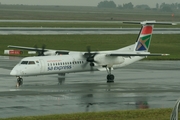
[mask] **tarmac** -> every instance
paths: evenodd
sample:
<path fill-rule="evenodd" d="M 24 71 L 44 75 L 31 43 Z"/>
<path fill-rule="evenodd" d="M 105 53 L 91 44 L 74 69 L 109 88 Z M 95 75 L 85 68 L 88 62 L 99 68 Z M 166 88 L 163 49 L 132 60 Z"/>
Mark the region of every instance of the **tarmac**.
<path fill-rule="evenodd" d="M 10 71 L 14 65 L 18 63 L 21 58 L 17 57 L 0 56 L 0 118 L 4 118 L 24 116 L 32 116 L 54 114 L 86 112 L 108 111 L 115 110 L 129 110 L 138 109 L 161 108 L 173 108 L 176 101 L 180 96 L 179 91 L 180 93 L 180 73 L 179 75 L 180 67 L 180 61 L 140 61 L 132 64 L 126 67 L 111 71 L 115 76 L 115 83 L 106 83 L 106 77 L 107 73 L 98 71 L 78 73 L 66 74 L 66 79 L 58 79 L 57 75 L 48 75 L 40 76 L 24 77 L 24 83 L 22 87 L 16 88 L 16 78 L 9 75 Z"/>

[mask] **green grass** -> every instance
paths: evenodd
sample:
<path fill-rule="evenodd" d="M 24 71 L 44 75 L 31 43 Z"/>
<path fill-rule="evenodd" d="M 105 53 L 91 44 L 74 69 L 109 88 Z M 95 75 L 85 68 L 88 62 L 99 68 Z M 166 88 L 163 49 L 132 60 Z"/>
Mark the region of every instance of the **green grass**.
<path fill-rule="evenodd" d="M 91 49 L 95 51 L 106 50 L 112 50 L 121 48 L 131 44 L 134 44 L 137 37 L 138 36 L 133 34 L 117 35 L 109 35 L 105 34 L 107 35 L 1 35 L 0 38 L 0 54 L 3 55 L 3 50 L 8 49 L 7 46 L 10 45 L 24 46 L 33 47 L 36 45 L 40 47 L 44 44 L 45 44 L 47 49 L 56 49 L 60 50 L 64 49 L 67 50 L 82 51 L 86 51 L 86 46 L 91 46 Z M 162 59 L 175 60 L 179 60 L 180 58 L 179 49 L 180 44 L 179 37 L 180 39 L 180 34 L 173 34 L 163 35 L 165 34 L 158 35 L 154 34 L 156 35 L 153 35 L 151 44 L 150 48 L 150 52 L 155 53 L 166 53 L 171 54 L 170 56 L 162 57 L 148 57 L 148 59 Z"/>
<path fill-rule="evenodd" d="M 1 119 L 0 120 L 169 120 L 171 115 L 172 109 L 171 109 L 165 108 L 167 109 L 147 109 L 135 110 L 117 111 L 98 112 L 81 113 L 69 114 L 63 114 L 57 115 L 59 114 L 54 115 L 40 116 L 20 117 L 13 118 Z"/>

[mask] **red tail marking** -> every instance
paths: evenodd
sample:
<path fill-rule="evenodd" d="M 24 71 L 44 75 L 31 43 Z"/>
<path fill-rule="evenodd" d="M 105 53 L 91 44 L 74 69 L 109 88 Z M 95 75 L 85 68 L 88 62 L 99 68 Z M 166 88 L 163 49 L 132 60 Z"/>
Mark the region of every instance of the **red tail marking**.
<path fill-rule="evenodd" d="M 141 34 L 151 34 L 153 29 L 152 30 L 152 26 L 144 26 L 142 30 Z"/>

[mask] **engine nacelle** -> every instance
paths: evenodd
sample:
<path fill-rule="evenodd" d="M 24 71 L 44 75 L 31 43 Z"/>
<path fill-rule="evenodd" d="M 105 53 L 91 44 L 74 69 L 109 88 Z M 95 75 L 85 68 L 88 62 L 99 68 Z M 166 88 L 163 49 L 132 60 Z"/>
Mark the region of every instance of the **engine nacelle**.
<path fill-rule="evenodd" d="M 94 61 L 95 61 L 100 65 L 109 65 L 120 64 L 124 62 L 124 58 L 123 57 L 115 56 L 108 56 L 105 54 L 97 54 L 96 56 L 95 54 Z"/>

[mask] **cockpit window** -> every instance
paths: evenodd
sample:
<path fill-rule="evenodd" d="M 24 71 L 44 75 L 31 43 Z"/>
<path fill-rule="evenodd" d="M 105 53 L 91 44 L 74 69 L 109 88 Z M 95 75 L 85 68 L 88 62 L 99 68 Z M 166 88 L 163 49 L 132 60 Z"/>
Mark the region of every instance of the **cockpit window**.
<path fill-rule="evenodd" d="M 29 61 L 28 65 L 29 64 L 35 64 L 35 62 L 33 61 Z"/>
<path fill-rule="evenodd" d="M 21 64 L 27 64 L 29 62 L 27 61 L 22 61 Z"/>

